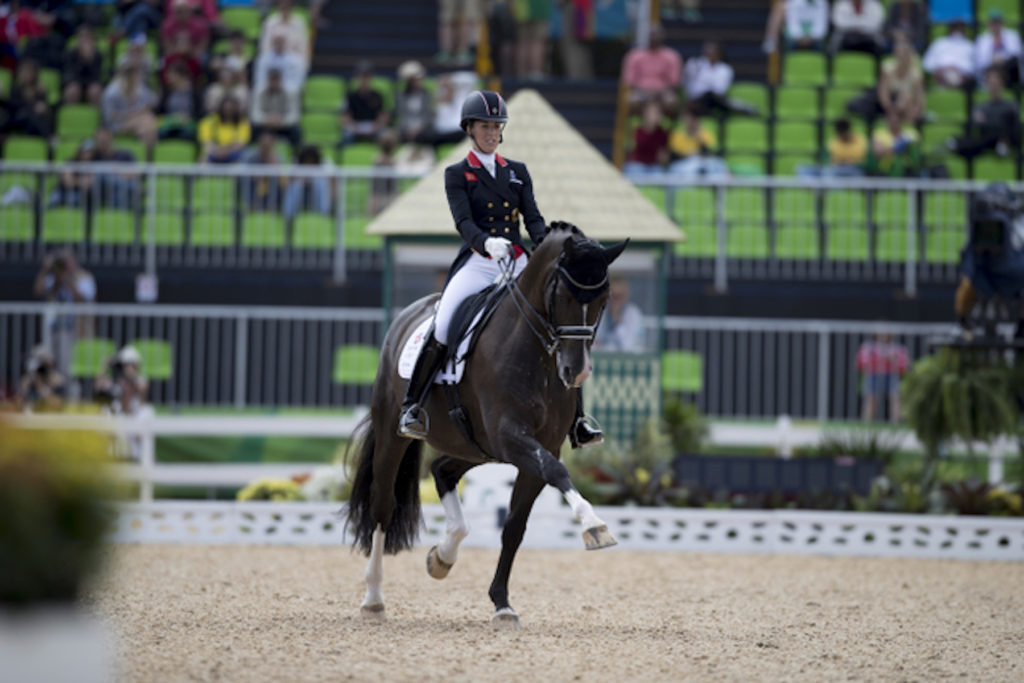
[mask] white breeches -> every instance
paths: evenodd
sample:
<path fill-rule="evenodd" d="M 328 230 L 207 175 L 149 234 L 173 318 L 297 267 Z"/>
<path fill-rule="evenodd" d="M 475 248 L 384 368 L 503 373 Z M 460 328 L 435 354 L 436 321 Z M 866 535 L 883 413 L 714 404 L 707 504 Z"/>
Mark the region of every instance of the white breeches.
<path fill-rule="evenodd" d="M 441 296 L 434 322 L 434 338 L 442 344 L 449 344 L 448 336 L 451 319 L 459 305 L 468 297 L 481 291 L 493 282 L 502 271 L 499 262 L 480 255 L 474 252 L 448 283 Z M 527 263 L 527 256 L 523 254 L 515 260 L 513 276 L 518 276 Z"/>

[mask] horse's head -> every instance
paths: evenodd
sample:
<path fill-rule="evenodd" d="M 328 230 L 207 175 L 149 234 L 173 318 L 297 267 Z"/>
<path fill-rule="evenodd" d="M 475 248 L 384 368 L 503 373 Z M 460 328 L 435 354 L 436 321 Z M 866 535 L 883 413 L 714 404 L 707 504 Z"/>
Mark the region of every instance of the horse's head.
<path fill-rule="evenodd" d="M 579 387 L 592 373 L 590 347 L 608 296 L 608 267 L 622 252 L 630 240 L 605 248 L 595 240 L 587 237 L 576 227 L 567 223 L 553 222 L 543 242 L 531 260 L 531 264 L 543 269 L 544 276 L 536 279 L 543 283 L 539 310 L 553 329 L 558 341 L 555 353 L 559 377 L 566 387 Z M 528 278 L 526 272 L 520 282 Z"/>

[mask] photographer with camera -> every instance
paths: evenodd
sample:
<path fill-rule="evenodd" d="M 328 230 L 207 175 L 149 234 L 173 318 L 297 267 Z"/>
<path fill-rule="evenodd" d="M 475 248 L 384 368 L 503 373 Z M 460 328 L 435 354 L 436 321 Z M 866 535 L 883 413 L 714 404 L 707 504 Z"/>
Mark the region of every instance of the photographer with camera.
<path fill-rule="evenodd" d="M 109 408 L 110 413 L 117 415 L 139 415 L 147 406 L 148 390 L 149 386 L 148 381 L 141 372 L 141 355 L 132 345 L 126 345 L 105 362 L 103 372 L 94 380 L 94 394 L 97 401 Z"/>
<path fill-rule="evenodd" d="M 47 254 L 35 279 L 34 292 L 36 296 L 50 302 L 68 305 L 79 303 L 91 303 L 95 301 L 97 292 L 96 283 L 91 273 L 79 266 L 72 252 L 67 249 Z M 92 319 L 77 319 L 69 310 L 49 318 L 51 345 L 57 368 L 64 376 L 69 373 L 72 347 L 76 338 L 91 336 L 89 325 Z"/>
<path fill-rule="evenodd" d="M 25 372 L 20 381 L 16 404 L 17 409 L 27 412 L 48 412 L 59 411 L 64 407 L 65 393 L 65 381 L 63 376 L 56 370 L 52 353 L 43 346 L 36 346 L 26 362 Z"/>

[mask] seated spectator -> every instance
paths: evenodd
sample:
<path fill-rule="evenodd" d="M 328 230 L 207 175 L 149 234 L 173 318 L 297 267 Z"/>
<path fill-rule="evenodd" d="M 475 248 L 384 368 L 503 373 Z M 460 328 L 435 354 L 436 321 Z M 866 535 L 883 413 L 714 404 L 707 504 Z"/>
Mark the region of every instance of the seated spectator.
<path fill-rule="evenodd" d="M 994 8 L 988 12 L 988 30 L 977 37 L 975 49 L 975 65 L 976 77 L 980 80 L 984 78 L 986 70 L 992 65 L 1002 69 L 1005 84 L 1014 84 L 1020 81 L 1019 64 L 1022 55 L 1020 35 L 1015 31 L 1005 27 L 1001 10 Z"/>
<path fill-rule="evenodd" d="M 925 112 L 925 93 L 923 72 L 917 54 L 905 33 L 897 32 L 895 39 L 893 56 L 883 60 L 880 68 L 877 95 L 881 111 L 885 114 L 895 110 L 903 121 L 917 122 L 923 120 Z"/>
<path fill-rule="evenodd" d="M 682 79 L 682 59 L 677 51 L 663 44 L 663 32 L 660 26 L 654 25 L 650 29 L 649 45 L 645 47 L 634 47 L 625 55 L 622 71 L 622 77 L 629 90 L 629 100 L 633 113 L 641 113 L 645 103 L 652 100 L 659 104 L 663 110 L 671 115 L 677 110 L 678 102 L 677 92 Z"/>
<path fill-rule="evenodd" d="M 210 29 L 211 34 L 223 34 L 223 24 L 217 8 L 217 0 L 185 0 L 190 7 L 193 14 L 203 20 Z M 165 4 L 164 15 L 168 17 L 174 14 L 176 3 L 180 0 L 167 0 Z"/>
<path fill-rule="evenodd" d="M 329 179 L 325 177 L 292 177 L 285 191 L 283 213 L 286 219 L 290 221 L 300 212 L 314 212 L 325 215 L 330 213 L 331 192 Z M 297 157 L 298 166 L 308 168 L 321 167 L 330 168 L 330 164 L 324 162 L 318 149 L 313 146 L 304 146 L 299 151 Z"/>
<path fill-rule="evenodd" d="M 673 160 L 668 169 L 670 173 L 690 177 L 728 175 L 728 167 L 723 160 L 712 155 L 718 144 L 715 135 L 703 125 L 697 113 L 698 109 L 693 103 L 688 103 L 682 117 L 683 126 L 672 131 L 669 137 L 668 148 Z"/>
<path fill-rule="evenodd" d="M 86 102 L 98 106 L 103 90 L 103 79 L 102 58 L 99 52 L 91 29 L 83 25 L 77 32 L 77 45 L 66 53 L 62 73 L 63 103 L 77 103 Z"/>
<path fill-rule="evenodd" d="M 897 110 L 890 110 L 886 117 L 885 125 L 877 128 L 872 135 L 871 152 L 868 164 L 871 175 L 894 177 L 911 177 L 919 174 L 921 169 L 920 139 L 916 129 L 902 118 Z"/>
<path fill-rule="evenodd" d="M 972 89 L 974 85 L 974 58 L 975 46 L 973 41 L 966 37 L 966 23 L 962 20 L 956 20 L 950 24 L 946 36 L 937 38 L 929 47 L 923 58 L 923 68 L 933 79 L 936 84 L 943 87 Z"/>
<path fill-rule="evenodd" d="M 885 20 L 885 12 L 879 0 L 839 0 L 833 5 L 832 12 L 833 33 L 829 48 L 830 52 L 834 53 L 845 50 L 866 52 L 878 56 L 884 52 L 885 41 L 883 32 Z"/>
<path fill-rule="evenodd" d="M 173 11 L 169 13 L 160 28 L 161 45 L 165 54 L 181 52 L 181 46 L 185 45 L 189 54 L 201 63 L 205 60 L 205 56 L 209 47 L 210 37 L 210 23 L 205 17 L 195 14 L 189 0 L 170 0 L 170 4 Z"/>
<path fill-rule="evenodd" d="M 693 104 L 698 115 L 703 116 L 715 111 L 757 114 L 756 110 L 750 105 L 729 98 L 727 94 L 733 80 L 733 68 L 723 61 L 720 45 L 715 41 L 705 41 L 702 50 L 702 56 L 687 60 L 684 71 L 683 81 L 688 101 Z"/>
<path fill-rule="evenodd" d="M 785 28 L 785 47 L 790 50 L 821 50 L 824 46 L 824 41 L 829 25 L 829 9 L 827 0 L 785 0 L 773 4 L 768 23 L 763 47 L 765 52 L 769 54 L 775 51 L 779 43 L 780 32 Z"/>
<path fill-rule="evenodd" d="M 462 104 L 467 96 L 476 86 L 476 76 L 473 72 L 463 71 L 452 74 L 446 74 L 438 77 L 437 100 L 433 125 L 433 137 L 432 142 L 435 146 L 460 142 L 465 138 L 465 132 L 460 128 Z"/>
<path fill-rule="evenodd" d="M 127 50 L 121 55 L 117 62 L 116 70 L 120 71 L 123 67 L 130 66 L 138 69 L 143 82 L 149 82 L 150 77 L 156 72 L 157 65 L 152 59 L 146 49 L 148 43 L 145 33 L 136 33 L 130 38 Z"/>
<path fill-rule="evenodd" d="M 637 176 L 662 172 L 669 156 L 668 143 L 668 132 L 661 126 L 662 111 L 657 101 L 648 101 L 644 106 L 642 124 L 636 130 L 633 150 L 623 168 L 623 172 L 627 175 Z"/>
<path fill-rule="evenodd" d="M 26 59 L 19 63 L 7 103 L 8 114 L 7 131 L 50 138 L 54 129 L 54 113 L 48 101 L 47 93 L 41 82 L 39 66 L 34 60 Z"/>
<path fill-rule="evenodd" d="M 66 395 L 66 380 L 57 368 L 52 352 L 43 345 L 34 348 L 26 364 L 25 373 L 20 380 L 16 404 L 18 410 L 28 412 L 38 412 L 59 411 L 63 408 Z"/>
<path fill-rule="evenodd" d="M 602 351 L 639 352 L 645 350 L 645 340 L 643 315 L 638 306 L 630 301 L 629 281 L 623 276 L 613 276 L 610 280 L 607 310 L 603 316 L 594 341 L 594 348 Z"/>
<path fill-rule="evenodd" d="M 51 206 L 60 205 L 77 207 L 94 204 L 116 208 L 134 208 L 140 195 L 139 177 L 131 173 L 87 173 L 67 168 L 61 171 L 57 188 L 51 193 L 49 201 Z M 83 162 L 133 163 L 137 161 L 131 151 L 115 148 L 113 135 L 109 129 L 99 128 L 92 138 L 83 141 L 72 161 Z"/>
<path fill-rule="evenodd" d="M 105 89 L 101 101 L 102 123 L 114 133 L 136 137 L 144 142 L 148 147 L 155 142 L 157 123 L 153 111 L 157 103 L 156 95 L 142 82 L 138 68 L 126 66 L 120 69 L 118 75 Z"/>
<path fill-rule="evenodd" d="M 141 369 L 142 361 L 141 356 L 135 347 L 129 345 L 121 348 L 113 357 L 106 360 L 101 374 L 95 378 L 93 386 L 95 395 L 98 401 L 109 408 L 111 413 L 117 415 L 137 415 L 142 412 L 148 399 L 149 384 Z"/>
<path fill-rule="evenodd" d="M 797 166 L 797 176 L 824 177 L 856 177 L 863 176 L 868 154 L 867 138 L 861 133 L 853 129 L 849 120 L 844 118 L 837 120 L 834 124 L 834 133 L 827 145 L 828 157 L 827 163 L 823 166 L 807 165 Z"/>
<path fill-rule="evenodd" d="M 211 56 L 209 65 L 212 73 L 219 73 L 221 69 L 226 67 L 245 76 L 249 73 L 250 62 L 246 37 L 241 31 L 235 30 L 229 34 L 229 47 L 226 53 L 218 53 Z"/>
<path fill-rule="evenodd" d="M 947 146 L 953 151 L 966 158 L 973 158 L 983 153 L 992 151 L 1001 156 L 1006 156 L 1013 150 L 1018 150 L 1021 143 L 1021 125 L 1017 104 L 1006 94 L 1003 74 L 1003 70 L 996 66 L 991 66 L 985 73 L 985 85 L 987 100 L 975 105 L 971 118 L 971 125 L 969 134 L 947 141 Z"/>
<path fill-rule="evenodd" d="M 218 79 L 207 88 L 204 98 L 203 107 L 204 113 L 210 113 L 216 111 L 224 97 L 231 96 L 237 100 L 243 111 L 250 108 L 250 93 L 249 88 L 244 78 L 244 73 L 225 65 L 218 72 Z"/>
<path fill-rule="evenodd" d="M 262 24 L 258 53 L 271 53 L 273 36 L 280 34 L 284 36 L 286 51 L 299 56 L 307 67 L 311 62 L 310 42 L 309 37 L 310 33 L 308 25 L 304 17 L 293 12 L 293 0 L 278 0 L 277 6 L 278 10 L 268 15 Z"/>
<path fill-rule="evenodd" d="M 928 8 L 926 3 L 919 0 L 896 0 L 889 3 L 888 14 L 885 25 L 885 36 L 890 40 L 895 40 L 896 33 L 899 32 L 907 36 L 916 51 L 920 52 L 924 50 L 928 39 Z"/>
<path fill-rule="evenodd" d="M 159 28 L 164 19 L 161 9 L 161 0 L 117 0 L 117 15 L 115 21 L 115 25 L 119 26 L 121 35 L 133 36 L 144 35 Z"/>
<path fill-rule="evenodd" d="M 159 139 L 176 138 L 194 140 L 196 127 L 199 116 L 199 99 L 197 91 L 186 68 L 180 64 L 175 64 L 167 73 L 166 84 L 158 110 L 163 118 L 158 131 Z"/>
<path fill-rule="evenodd" d="M 168 74 L 171 69 L 179 67 L 184 69 L 193 85 L 198 88 L 203 74 L 202 59 L 197 58 L 186 34 L 181 32 L 173 38 L 174 43 L 172 48 L 166 52 L 161 60 L 160 73 L 161 84 L 166 88 Z"/>
<path fill-rule="evenodd" d="M 256 211 L 277 211 L 281 209 L 282 203 L 282 179 L 274 176 L 260 175 L 243 178 L 242 183 L 242 194 L 249 209 Z M 247 151 L 243 158 L 244 163 L 251 165 L 280 167 L 282 160 L 276 149 L 277 138 L 274 134 L 268 131 L 257 134 L 257 146 L 253 149 Z"/>
<path fill-rule="evenodd" d="M 433 103 L 429 92 L 423 86 L 424 68 L 418 61 L 406 61 L 398 69 L 399 89 L 396 101 L 395 114 L 397 131 L 402 142 L 428 142 L 434 118 Z"/>
<path fill-rule="evenodd" d="M 57 185 L 51 192 L 48 199 L 48 207 L 66 206 L 71 207 L 84 207 L 89 199 L 96 179 L 95 175 L 70 166 L 63 168 L 60 172 Z M 95 161 L 95 145 L 91 139 L 86 139 L 79 146 L 75 153 L 69 161 L 75 163 L 83 163 Z"/>
<path fill-rule="evenodd" d="M 270 51 L 260 53 L 254 62 L 253 85 L 254 92 L 264 88 L 268 80 L 268 75 L 271 70 L 278 70 L 287 89 L 301 94 L 306 76 L 306 62 L 296 54 L 286 51 L 286 38 L 283 34 L 279 33 L 272 36 Z"/>
<path fill-rule="evenodd" d="M 531 80 L 542 80 L 545 76 L 545 60 L 552 16 L 554 8 L 552 0 L 530 0 L 526 2 L 519 2 L 515 15 L 518 23 L 516 33 L 517 37 L 516 54 L 517 73 L 520 78 Z"/>
<path fill-rule="evenodd" d="M 299 121 L 300 117 L 300 108 L 299 95 L 295 90 L 285 89 L 281 72 L 276 69 L 271 69 L 266 84 L 254 93 L 251 114 L 251 119 L 256 137 L 265 132 L 287 139 L 293 147 L 298 146 L 300 139 Z"/>
<path fill-rule="evenodd" d="M 383 95 L 372 87 L 373 68 L 368 61 L 361 61 L 356 67 L 357 86 L 348 93 L 345 107 L 342 116 L 343 144 L 355 141 L 375 141 L 377 137 L 386 127 L 390 114 L 384 109 Z"/>
<path fill-rule="evenodd" d="M 223 98 L 217 111 L 200 120 L 198 131 L 198 140 L 203 148 L 202 156 L 205 161 L 212 163 L 233 163 L 240 160 L 251 138 L 251 129 L 249 121 L 244 116 L 237 100 L 229 96 Z"/>
<path fill-rule="evenodd" d="M 379 176 L 375 175 L 371 180 L 369 216 L 376 215 L 388 205 L 397 195 L 397 179 L 383 175 Z M 373 169 L 390 171 L 396 168 L 395 154 L 397 150 L 399 141 L 397 133 L 390 129 L 385 129 L 380 134 L 378 140 L 379 152 L 373 163 Z"/>

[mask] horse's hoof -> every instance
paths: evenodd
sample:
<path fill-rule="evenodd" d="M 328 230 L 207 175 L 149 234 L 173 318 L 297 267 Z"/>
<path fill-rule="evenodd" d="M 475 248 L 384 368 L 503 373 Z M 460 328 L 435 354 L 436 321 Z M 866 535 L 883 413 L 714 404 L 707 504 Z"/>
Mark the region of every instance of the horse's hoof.
<path fill-rule="evenodd" d="M 522 630 L 519 618 L 516 612 L 510 608 L 503 608 L 496 611 L 491 620 L 492 628 L 499 630 Z"/>
<path fill-rule="evenodd" d="M 608 529 L 606 525 L 602 525 L 583 530 L 582 535 L 586 550 L 596 550 L 617 545 L 617 542 Z"/>
<path fill-rule="evenodd" d="M 362 605 L 360 609 L 361 614 L 364 618 L 379 619 L 383 619 L 385 615 L 385 607 L 383 603 L 374 603 L 376 604 Z"/>
<path fill-rule="evenodd" d="M 446 563 L 439 557 L 436 545 L 430 549 L 426 558 L 426 565 L 428 574 L 432 577 L 439 580 L 443 579 L 447 576 L 453 565 Z"/>

